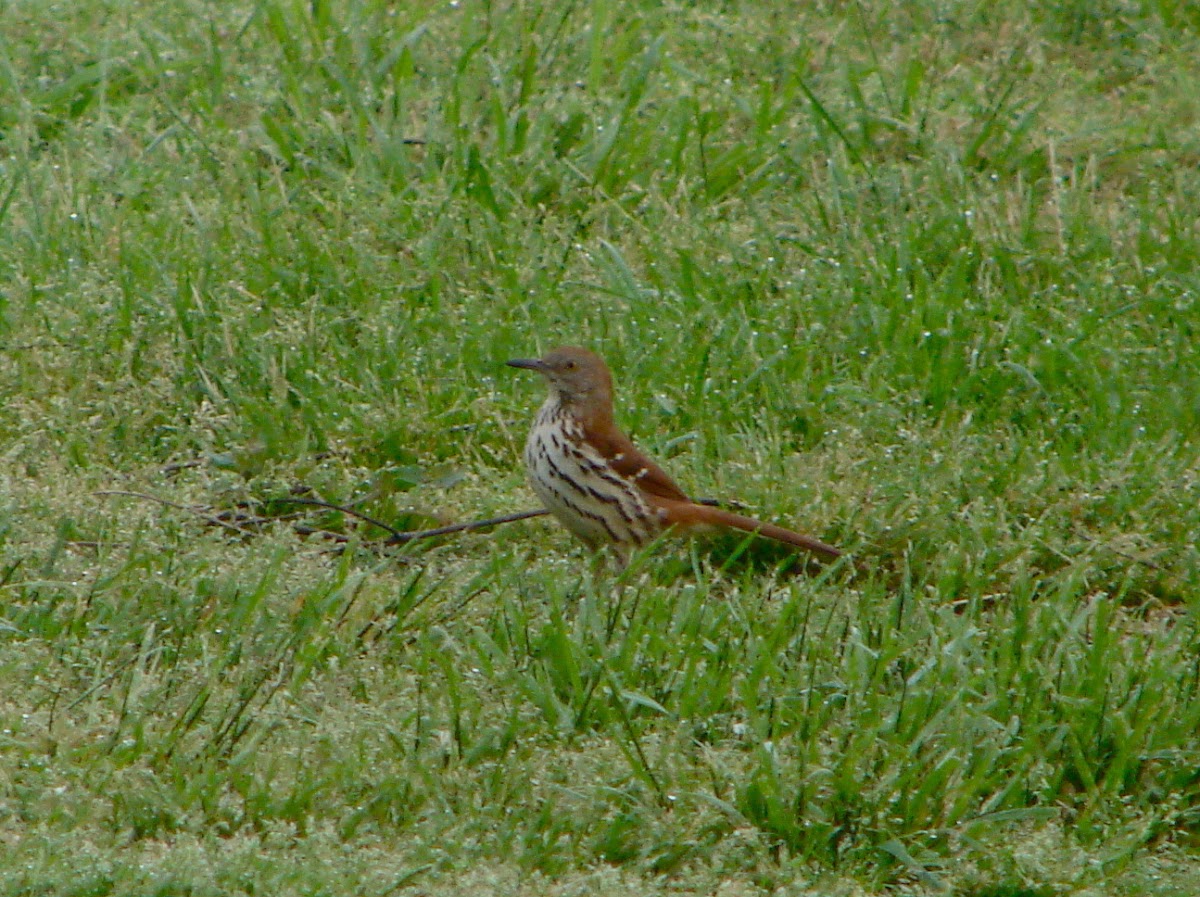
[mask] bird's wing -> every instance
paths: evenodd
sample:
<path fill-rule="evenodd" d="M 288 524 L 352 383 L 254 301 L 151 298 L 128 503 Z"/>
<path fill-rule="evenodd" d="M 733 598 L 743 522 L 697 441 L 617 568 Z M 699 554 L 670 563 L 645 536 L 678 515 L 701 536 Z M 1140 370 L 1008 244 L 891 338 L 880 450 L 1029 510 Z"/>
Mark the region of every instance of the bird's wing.
<path fill-rule="evenodd" d="M 628 437 L 614 427 L 608 427 L 606 432 L 596 429 L 585 428 L 586 438 L 607 461 L 618 474 L 634 482 L 639 489 L 651 495 L 678 501 L 691 501 L 688 497 L 661 467 L 638 449 Z"/>

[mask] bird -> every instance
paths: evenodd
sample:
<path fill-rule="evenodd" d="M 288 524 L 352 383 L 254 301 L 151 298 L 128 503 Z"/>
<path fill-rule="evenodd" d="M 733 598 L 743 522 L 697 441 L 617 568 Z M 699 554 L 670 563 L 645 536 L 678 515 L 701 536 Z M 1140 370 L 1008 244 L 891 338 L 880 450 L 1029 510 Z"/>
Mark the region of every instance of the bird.
<path fill-rule="evenodd" d="M 842 555 L 842 551 L 817 539 L 778 526 L 691 499 L 656 462 L 639 450 L 614 421 L 613 380 L 606 362 L 594 352 L 578 346 L 565 346 L 553 349 L 540 358 L 522 358 L 506 361 L 507 366 L 535 371 L 546 379 L 550 391 L 528 434 L 523 456 L 532 488 L 552 515 L 593 551 L 610 547 L 622 568 L 627 567 L 631 553 L 669 531 L 683 533 L 727 529 L 754 533 L 832 561 Z"/>

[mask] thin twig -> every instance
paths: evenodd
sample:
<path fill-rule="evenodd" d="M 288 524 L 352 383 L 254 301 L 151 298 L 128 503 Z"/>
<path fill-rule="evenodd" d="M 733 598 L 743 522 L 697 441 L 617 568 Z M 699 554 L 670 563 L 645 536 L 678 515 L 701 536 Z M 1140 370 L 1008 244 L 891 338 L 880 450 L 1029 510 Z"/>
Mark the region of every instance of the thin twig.
<path fill-rule="evenodd" d="M 175 462 L 165 465 L 162 469 L 162 473 L 167 477 L 186 469 L 196 468 L 202 466 L 205 462 L 199 459 L 194 459 L 190 460 Z"/>
<path fill-rule="evenodd" d="M 321 507 L 342 512 L 388 531 L 391 535 L 385 544 L 402 544 L 417 540 L 479 529 L 545 515 L 549 513 L 546 509 L 522 512 L 498 517 L 418 531 L 401 531 L 350 508 L 316 499 L 302 498 L 282 498 L 274 500 Z"/>
<path fill-rule="evenodd" d="M 297 497 L 273 499 L 274 501 L 315 506 L 338 511 L 383 529 L 391 534 L 384 544 L 389 545 L 406 543 L 422 539 L 475 530 L 545 515 L 549 513 L 545 508 L 522 512 L 481 520 L 418 531 L 402 531 L 362 513 L 347 507 L 315 499 Z M 123 490 L 106 490 L 92 493 L 99 496 L 126 496 L 156 502 L 166 506 L 191 513 L 212 524 L 224 527 L 246 535 L 258 535 L 253 532 L 192 507 L 187 506 L 147 493 Z M 311 534 L 317 530 L 309 530 L 306 534 Z M 337 534 L 330 534 L 336 538 Z"/>
<path fill-rule="evenodd" d="M 303 524 L 295 524 L 292 529 L 296 534 L 305 537 L 315 535 L 319 535 L 325 538 L 338 543 L 349 543 L 350 537 L 344 534 L 332 532 Z"/>
<path fill-rule="evenodd" d="M 317 499 L 298 497 L 275 498 L 270 501 L 306 505 L 335 510 L 358 519 L 387 531 L 395 538 L 405 535 L 404 531 L 398 530 L 380 521 L 346 506 L 343 506 Z"/>
<path fill-rule="evenodd" d="M 551 512 L 545 509 L 526 511 L 483 520 L 451 525 L 428 530 L 420 531 L 401 532 L 390 538 L 386 544 L 399 544 L 421 539 L 474 530 L 532 518 L 545 515 Z"/>
<path fill-rule="evenodd" d="M 123 490 L 105 490 L 92 493 L 97 496 L 125 496 L 155 502 L 165 506 L 191 513 L 211 524 L 223 527 L 248 536 L 255 536 L 259 534 L 221 519 L 196 508 L 184 505 L 147 493 Z"/>

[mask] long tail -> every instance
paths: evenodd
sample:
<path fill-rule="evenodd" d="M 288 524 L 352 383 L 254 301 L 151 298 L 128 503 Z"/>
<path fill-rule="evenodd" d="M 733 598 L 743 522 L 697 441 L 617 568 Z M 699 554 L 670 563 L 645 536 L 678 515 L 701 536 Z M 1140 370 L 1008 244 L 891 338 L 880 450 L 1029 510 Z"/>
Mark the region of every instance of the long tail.
<path fill-rule="evenodd" d="M 669 502 L 673 507 L 666 507 L 668 520 L 687 526 L 723 526 L 763 536 L 833 560 L 844 555 L 840 549 L 813 538 L 776 525 L 733 513 L 720 508 L 698 504 Z M 659 500 L 660 506 L 667 506 L 668 502 Z"/>

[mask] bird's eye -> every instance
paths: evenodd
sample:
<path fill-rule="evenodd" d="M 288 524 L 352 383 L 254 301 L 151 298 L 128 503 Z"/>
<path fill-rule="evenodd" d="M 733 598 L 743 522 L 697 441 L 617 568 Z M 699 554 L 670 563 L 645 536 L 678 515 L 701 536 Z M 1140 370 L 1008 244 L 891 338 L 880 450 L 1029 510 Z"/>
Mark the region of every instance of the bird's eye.
<path fill-rule="evenodd" d="M 573 361 L 567 361 L 564 365 L 565 370 L 574 370 L 576 367 L 576 363 Z"/>

